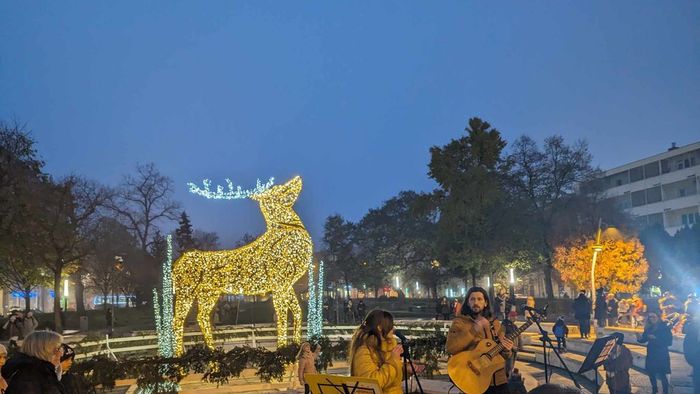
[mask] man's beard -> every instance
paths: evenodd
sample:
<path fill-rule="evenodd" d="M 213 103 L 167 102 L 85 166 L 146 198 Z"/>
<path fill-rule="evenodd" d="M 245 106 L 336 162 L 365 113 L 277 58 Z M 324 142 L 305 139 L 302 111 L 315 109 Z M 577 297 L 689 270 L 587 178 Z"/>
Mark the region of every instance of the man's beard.
<path fill-rule="evenodd" d="M 474 308 L 470 307 L 471 313 L 470 312 L 471 317 L 477 317 L 483 315 L 484 311 L 484 308 L 480 308 L 478 311 Z"/>

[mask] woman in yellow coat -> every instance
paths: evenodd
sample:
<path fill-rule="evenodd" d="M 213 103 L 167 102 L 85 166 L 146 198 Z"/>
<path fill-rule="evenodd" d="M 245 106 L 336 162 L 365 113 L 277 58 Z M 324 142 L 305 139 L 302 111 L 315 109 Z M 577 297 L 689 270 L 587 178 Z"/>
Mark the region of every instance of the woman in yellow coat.
<path fill-rule="evenodd" d="M 394 334 L 393 316 L 388 312 L 381 310 L 373 310 L 367 316 L 359 328 L 355 331 L 350 348 L 351 376 L 372 378 L 377 380 L 384 394 L 402 394 L 402 380 L 403 376 L 401 355 L 403 347 L 398 343 Z"/>

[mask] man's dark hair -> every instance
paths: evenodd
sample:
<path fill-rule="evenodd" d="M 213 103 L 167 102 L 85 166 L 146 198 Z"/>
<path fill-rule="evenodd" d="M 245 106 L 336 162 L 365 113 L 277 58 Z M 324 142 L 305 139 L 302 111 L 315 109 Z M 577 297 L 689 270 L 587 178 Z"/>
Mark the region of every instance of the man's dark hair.
<path fill-rule="evenodd" d="M 461 310 L 461 314 L 467 316 L 475 317 L 476 315 L 469 305 L 469 298 L 471 294 L 475 292 L 479 292 L 483 294 L 483 296 L 486 301 L 486 307 L 482 310 L 481 315 L 489 320 L 492 316 L 490 299 L 486 290 L 480 287 L 471 287 L 468 291 L 465 297 Z"/>

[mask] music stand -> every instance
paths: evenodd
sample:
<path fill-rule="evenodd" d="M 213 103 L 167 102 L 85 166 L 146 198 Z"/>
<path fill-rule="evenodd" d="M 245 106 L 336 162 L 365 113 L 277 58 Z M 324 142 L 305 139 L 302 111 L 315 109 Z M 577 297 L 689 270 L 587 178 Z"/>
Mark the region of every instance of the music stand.
<path fill-rule="evenodd" d="M 312 394 L 381 394 L 382 391 L 377 380 L 369 378 L 348 376 L 331 375 L 321 374 L 305 374 L 304 378 L 308 385 Z"/>
<path fill-rule="evenodd" d="M 616 344 L 618 336 L 616 335 L 611 335 L 596 339 L 586 357 L 581 367 L 577 373 L 580 374 L 593 370 L 595 379 L 595 393 L 599 393 L 598 376 L 598 367 L 606 361 L 610 353 Z"/>

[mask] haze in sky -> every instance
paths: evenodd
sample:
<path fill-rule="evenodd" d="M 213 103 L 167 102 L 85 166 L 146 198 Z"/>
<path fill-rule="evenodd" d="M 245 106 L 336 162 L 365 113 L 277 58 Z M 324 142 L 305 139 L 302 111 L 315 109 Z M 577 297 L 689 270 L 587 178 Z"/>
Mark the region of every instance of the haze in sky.
<path fill-rule="evenodd" d="M 426 175 L 430 147 L 462 136 L 468 118 L 478 116 L 494 125 L 510 141 L 525 133 L 540 141 L 551 134 L 562 134 L 568 142 L 586 138 L 598 166 L 608 168 L 664 151 L 675 141 L 680 146 L 700 140 L 700 1 L 651 2 L 629 1 L 548 2 L 380 1 L 327 2 L 231 1 L 184 2 L 0 2 L 0 120 L 20 119 L 31 129 L 48 172 L 57 177 L 73 173 L 114 185 L 138 163 L 152 162 L 176 183 L 176 195 L 197 228 L 220 233 L 223 247 L 232 245 L 245 231 L 256 235 L 265 225 L 254 201 L 210 201 L 188 193 L 186 183 L 207 178 L 222 184 L 227 177 L 246 188 L 273 175 L 279 183 L 299 173 L 305 185 L 296 207 L 316 241 L 321 239 L 324 218 L 336 212 L 353 221 L 402 190 L 430 191 L 435 185 Z"/>

